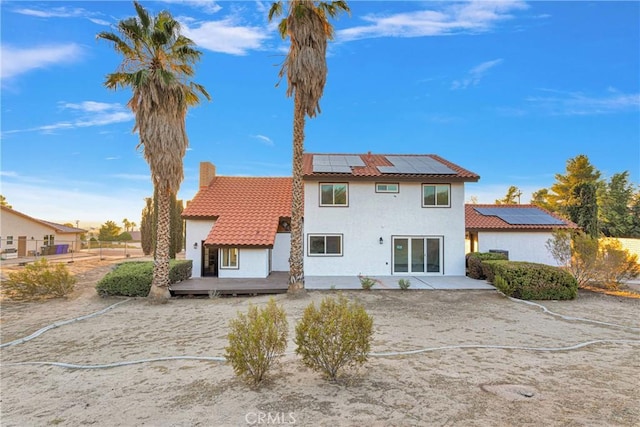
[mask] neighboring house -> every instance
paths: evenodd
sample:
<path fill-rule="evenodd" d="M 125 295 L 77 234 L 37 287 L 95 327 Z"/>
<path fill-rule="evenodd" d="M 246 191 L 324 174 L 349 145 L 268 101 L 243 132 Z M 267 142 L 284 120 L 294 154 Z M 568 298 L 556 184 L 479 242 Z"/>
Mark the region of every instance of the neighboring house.
<path fill-rule="evenodd" d="M 263 278 L 268 276 L 271 271 L 289 271 L 288 258 L 290 243 L 289 229 L 291 206 L 291 178 L 216 176 L 214 165 L 203 161 L 200 165 L 200 189 L 192 201 L 188 203 L 182 215 L 186 222 L 186 258 L 193 260 L 193 277 L 212 276 L 223 278 Z"/>
<path fill-rule="evenodd" d="M 79 250 L 82 246 L 80 237 L 86 230 L 59 224 L 34 218 L 5 206 L 1 206 L 0 227 L 0 250 L 3 258 L 21 257 L 39 255 L 62 253 Z"/>
<path fill-rule="evenodd" d="M 477 181 L 479 176 L 436 155 L 308 154 L 304 154 L 304 269 L 307 276 L 404 275 L 465 275 L 465 242 L 464 183 Z M 194 276 L 215 275 L 222 277 L 266 277 L 270 271 L 287 271 L 290 239 L 288 228 L 291 209 L 291 178 L 260 178 L 216 177 L 214 167 L 209 163 L 201 163 L 200 190 L 182 214 L 186 221 L 187 249 L 186 258 L 194 260 Z"/>
<path fill-rule="evenodd" d="M 506 252 L 510 260 L 541 263 L 556 266 L 556 262 L 547 249 L 546 244 L 556 229 L 574 229 L 579 227 L 575 224 L 535 205 L 503 205 L 481 204 L 466 204 L 465 209 L 465 217 L 467 237 L 466 242 L 466 252 L 479 252 L 502 251 Z"/>

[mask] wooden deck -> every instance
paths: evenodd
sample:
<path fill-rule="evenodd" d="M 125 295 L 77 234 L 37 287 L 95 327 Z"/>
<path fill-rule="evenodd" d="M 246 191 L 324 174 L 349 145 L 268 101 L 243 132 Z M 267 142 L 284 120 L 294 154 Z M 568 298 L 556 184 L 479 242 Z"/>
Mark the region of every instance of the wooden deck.
<path fill-rule="evenodd" d="M 216 277 L 190 278 L 191 279 L 170 285 L 170 292 L 175 295 L 207 295 L 215 290 L 218 294 L 225 295 L 269 294 L 282 293 L 287 292 L 288 286 L 288 272 L 272 272 L 267 278 L 241 279 L 220 278 Z"/>

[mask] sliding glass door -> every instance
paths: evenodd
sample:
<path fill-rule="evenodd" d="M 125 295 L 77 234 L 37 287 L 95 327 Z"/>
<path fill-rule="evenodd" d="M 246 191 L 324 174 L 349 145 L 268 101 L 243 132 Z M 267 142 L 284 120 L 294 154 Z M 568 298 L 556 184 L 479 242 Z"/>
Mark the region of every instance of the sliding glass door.
<path fill-rule="evenodd" d="M 393 273 L 408 273 L 413 274 L 438 273 L 442 273 L 442 237 L 427 237 L 418 236 L 414 237 L 393 237 Z"/>

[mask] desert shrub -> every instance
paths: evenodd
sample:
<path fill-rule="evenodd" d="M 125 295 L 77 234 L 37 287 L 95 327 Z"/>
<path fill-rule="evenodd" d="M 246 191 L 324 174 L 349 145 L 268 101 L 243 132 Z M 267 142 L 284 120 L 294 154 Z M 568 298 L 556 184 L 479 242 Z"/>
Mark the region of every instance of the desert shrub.
<path fill-rule="evenodd" d="M 358 277 L 360 281 L 361 285 L 364 290 L 371 290 L 373 286 L 377 283 L 378 283 L 378 280 L 365 276 L 359 275 Z"/>
<path fill-rule="evenodd" d="M 471 278 L 481 280 L 486 278 L 482 268 L 482 261 L 489 260 L 507 260 L 507 258 L 504 254 L 498 253 L 488 253 L 474 252 L 467 255 L 467 261 L 468 267 L 467 275 Z"/>
<path fill-rule="evenodd" d="M 128 262 L 117 265 L 114 269 L 102 278 L 96 285 L 96 289 L 99 295 L 104 296 L 117 296 L 146 297 L 149 293 L 152 282 L 153 274 L 153 261 L 145 262 Z M 171 260 L 169 276 L 170 283 L 175 283 L 186 279 L 191 276 L 192 266 L 192 260 Z"/>
<path fill-rule="evenodd" d="M 622 282 L 637 277 L 640 273 L 640 268 L 637 255 L 633 254 L 622 248 L 620 242 L 614 239 L 596 239 L 580 231 L 571 232 L 560 230 L 554 233 L 552 238 L 547 241 L 547 248 L 559 265 L 565 266 L 575 278 L 580 286 L 591 284 L 600 285 L 611 288 L 617 288 Z"/>
<path fill-rule="evenodd" d="M 366 362 L 373 331 L 373 319 L 366 312 L 363 306 L 356 303 L 351 303 L 341 294 L 337 299 L 330 297 L 324 298 L 317 309 L 313 302 L 305 310 L 302 318 L 296 326 L 295 344 L 297 344 L 296 353 L 301 356 L 304 364 L 309 367 L 326 375 L 331 381 L 335 381 L 339 372 L 344 368 L 360 365 Z"/>
<path fill-rule="evenodd" d="M 288 324 L 284 309 L 276 304 L 275 300 L 271 298 L 265 308 L 261 309 L 251 304 L 247 314 L 239 313 L 236 319 L 232 319 L 229 324 L 230 331 L 228 335 L 229 346 L 225 348 L 226 358 L 232 366 L 236 375 L 244 377 L 257 386 L 264 379 L 265 375 L 276 359 L 284 353 L 287 344 Z"/>
<path fill-rule="evenodd" d="M 491 279 L 490 281 L 501 291 L 507 295 L 515 298 L 527 300 L 562 300 L 576 298 L 578 285 L 576 279 L 568 272 L 557 267 L 533 263 L 509 261 L 492 261 L 483 261 L 483 266 Z"/>
<path fill-rule="evenodd" d="M 3 287 L 8 293 L 11 298 L 18 299 L 29 299 L 41 297 L 62 297 L 66 296 L 73 291 L 77 279 L 69 271 L 66 265 L 58 263 L 54 264 L 48 262 L 44 257 L 34 263 L 25 265 L 24 270 L 8 273 L 9 280 L 2 283 Z"/>
<path fill-rule="evenodd" d="M 399 279 L 398 281 L 398 285 L 401 290 L 407 290 L 410 286 L 410 280 L 408 279 Z"/>

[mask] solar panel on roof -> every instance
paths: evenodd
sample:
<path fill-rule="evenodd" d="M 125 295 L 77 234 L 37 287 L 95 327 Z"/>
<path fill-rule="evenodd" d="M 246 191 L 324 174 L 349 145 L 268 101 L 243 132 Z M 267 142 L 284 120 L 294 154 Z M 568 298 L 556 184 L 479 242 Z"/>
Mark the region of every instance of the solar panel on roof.
<path fill-rule="evenodd" d="M 364 167 L 365 165 L 360 156 L 354 155 L 313 155 L 312 164 L 314 173 L 352 173 L 351 167 Z"/>
<path fill-rule="evenodd" d="M 386 156 L 386 159 L 394 166 L 379 166 L 378 168 L 381 173 L 414 174 L 456 174 L 456 172 L 447 166 L 429 156 Z"/>
<path fill-rule="evenodd" d="M 519 208 L 517 207 L 506 208 L 502 207 L 491 207 L 479 208 L 473 208 L 482 215 L 489 216 L 495 216 L 512 225 L 565 225 L 564 221 L 560 220 L 545 212 L 536 208 L 526 207 Z"/>

